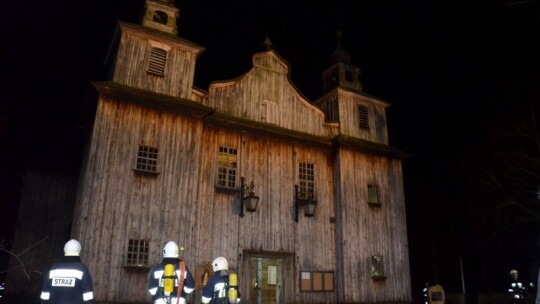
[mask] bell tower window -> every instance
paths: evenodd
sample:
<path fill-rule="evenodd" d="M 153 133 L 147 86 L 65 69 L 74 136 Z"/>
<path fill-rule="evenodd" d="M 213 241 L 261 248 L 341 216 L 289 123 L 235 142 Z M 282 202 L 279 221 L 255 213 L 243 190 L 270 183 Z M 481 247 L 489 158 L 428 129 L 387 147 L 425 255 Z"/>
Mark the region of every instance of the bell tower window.
<path fill-rule="evenodd" d="M 168 20 L 168 16 L 165 12 L 161 11 L 155 11 L 153 17 L 153 21 L 162 24 L 167 24 Z"/>

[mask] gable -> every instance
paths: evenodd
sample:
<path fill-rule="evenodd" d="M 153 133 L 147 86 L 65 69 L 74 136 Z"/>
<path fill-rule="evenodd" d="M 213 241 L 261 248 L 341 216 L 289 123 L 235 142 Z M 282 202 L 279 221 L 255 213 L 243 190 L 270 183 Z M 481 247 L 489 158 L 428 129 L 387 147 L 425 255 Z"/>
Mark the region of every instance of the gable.
<path fill-rule="evenodd" d="M 253 69 L 234 80 L 213 82 L 209 87 L 208 94 L 208 99 L 204 101 L 205 105 L 223 114 L 262 123 L 319 136 L 330 136 L 333 130 L 325 124 L 325 118 L 323 112 L 303 96 L 296 88 L 289 78 L 290 72 L 288 63 L 282 59 L 272 49 L 253 55 Z"/>

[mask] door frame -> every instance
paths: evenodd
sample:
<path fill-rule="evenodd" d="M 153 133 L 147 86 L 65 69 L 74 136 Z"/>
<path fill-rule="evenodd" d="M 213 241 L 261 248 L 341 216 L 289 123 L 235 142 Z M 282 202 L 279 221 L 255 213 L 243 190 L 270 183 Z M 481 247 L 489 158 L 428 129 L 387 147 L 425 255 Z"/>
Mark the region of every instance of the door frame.
<path fill-rule="evenodd" d="M 251 266 L 251 258 L 278 259 L 283 259 L 283 264 L 281 278 L 282 278 L 281 287 L 281 296 L 280 303 L 289 303 L 294 297 L 294 288 L 295 284 L 294 276 L 296 272 L 295 267 L 295 252 L 275 252 L 251 250 L 243 250 L 242 267 L 242 276 L 241 281 L 243 285 L 239 287 L 242 291 L 241 298 L 243 303 L 256 303 L 255 294 L 252 287 L 251 276 L 252 271 Z"/>

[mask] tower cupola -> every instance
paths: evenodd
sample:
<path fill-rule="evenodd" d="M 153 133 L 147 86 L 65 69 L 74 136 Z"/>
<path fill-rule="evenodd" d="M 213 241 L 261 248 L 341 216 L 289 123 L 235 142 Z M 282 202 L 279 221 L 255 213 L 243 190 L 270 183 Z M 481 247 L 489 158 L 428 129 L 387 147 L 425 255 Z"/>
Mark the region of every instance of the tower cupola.
<path fill-rule="evenodd" d="M 161 31 L 169 34 L 176 35 L 178 34 L 177 21 L 179 17 L 179 9 L 174 6 L 174 0 L 147 0 L 145 6 L 145 13 L 143 17 L 142 24 L 143 26 Z"/>
<path fill-rule="evenodd" d="M 351 89 L 357 92 L 361 92 L 363 89 L 359 79 L 361 74 L 358 66 L 351 64 L 350 56 L 348 52 L 341 48 L 341 38 L 342 36 L 339 30 L 337 34 L 338 45 L 331 57 L 331 66 L 323 72 L 322 78 L 323 84 L 323 91 L 327 92 L 339 86 L 340 87 Z"/>

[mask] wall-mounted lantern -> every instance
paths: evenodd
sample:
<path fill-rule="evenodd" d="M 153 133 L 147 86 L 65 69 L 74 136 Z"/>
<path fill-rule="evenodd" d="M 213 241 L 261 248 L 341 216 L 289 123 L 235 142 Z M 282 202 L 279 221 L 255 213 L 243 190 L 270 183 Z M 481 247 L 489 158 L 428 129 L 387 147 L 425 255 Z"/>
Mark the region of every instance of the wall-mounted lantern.
<path fill-rule="evenodd" d="M 299 190 L 299 186 L 295 184 L 294 210 L 295 212 L 294 217 L 295 215 L 295 221 L 298 222 L 299 210 L 300 207 L 303 207 L 304 211 L 304 215 L 307 217 L 313 217 L 315 213 L 315 211 L 317 204 L 317 200 L 311 197 L 309 197 L 307 193 L 300 193 Z"/>
<path fill-rule="evenodd" d="M 245 181 L 244 177 L 240 177 L 241 185 L 241 195 L 240 204 L 241 202 L 239 216 L 242 217 L 244 216 L 244 204 L 245 206 L 247 211 L 250 212 L 255 212 L 259 201 L 259 197 L 255 195 L 254 191 L 254 183 L 252 180 L 249 186 L 244 183 Z"/>

